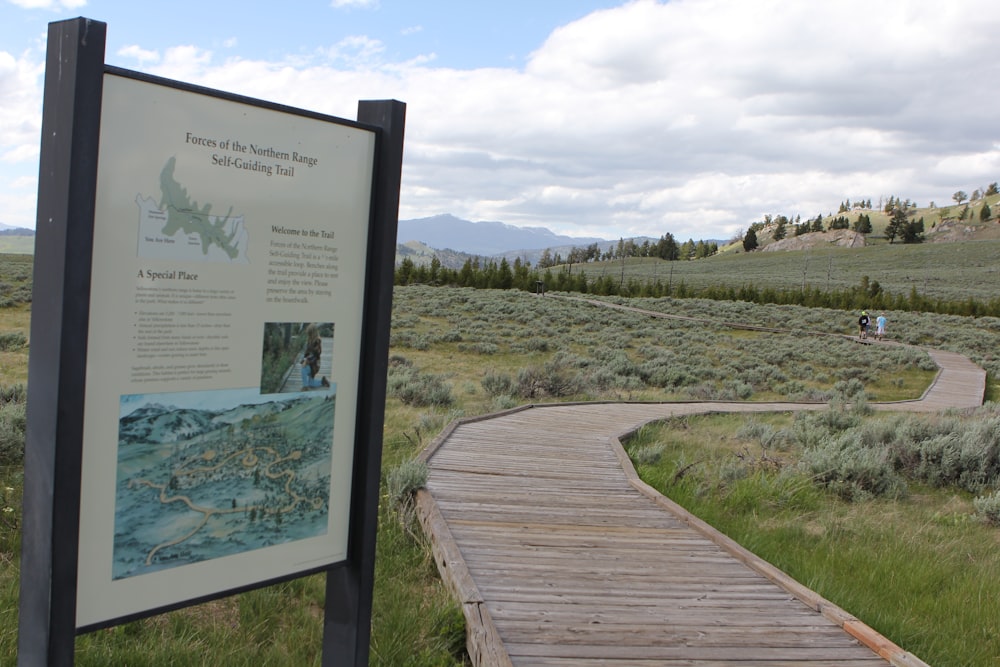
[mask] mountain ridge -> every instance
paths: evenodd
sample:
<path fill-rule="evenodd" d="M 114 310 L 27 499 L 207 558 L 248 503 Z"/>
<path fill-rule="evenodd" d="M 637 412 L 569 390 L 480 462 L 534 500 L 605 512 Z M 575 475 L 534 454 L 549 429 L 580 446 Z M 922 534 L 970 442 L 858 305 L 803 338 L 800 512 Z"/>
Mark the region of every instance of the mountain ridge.
<path fill-rule="evenodd" d="M 594 237 L 574 237 L 557 234 L 544 227 L 518 227 L 497 221 L 467 221 L 448 213 L 424 218 L 400 220 L 398 224 L 397 241 L 401 243 L 416 241 L 433 248 L 452 250 L 479 256 L 497 256 L 508 252 L 549 248 L 568 245 L 585 245 L 606 240 Z"/>

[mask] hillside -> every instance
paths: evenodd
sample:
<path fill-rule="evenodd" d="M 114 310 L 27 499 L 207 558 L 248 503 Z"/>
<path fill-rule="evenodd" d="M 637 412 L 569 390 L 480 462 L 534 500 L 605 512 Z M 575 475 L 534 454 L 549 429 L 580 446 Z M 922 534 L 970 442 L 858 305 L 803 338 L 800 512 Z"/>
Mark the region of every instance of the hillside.
<path fill-rule="evenodd" d="M 759 289 L 789 289 L 810 288 L 828 291 L 858 288 L 865 278 L 890 294 L 908 295 L 913 289 L 926 297 L 960 300 L 970 297 L 983 301 L 996 300 L 1000 283 L 1000 240 L 986 239 L 947 243 L 897 244 L 880 243 L 852 249 L 819 244 L 806 248 L 781 252 L 730 252 L 695 261 L 667 261 L 656 258 L 629 258 L 623 264 L 620 260 L 574 265 L 573 272 L 583 271 L 589 279 L 611 276 L 616 281 L 634 279 L 644 282 L 659 281 L 675 290 L 682 284 L 689 289 L 699 290 L 711 286 L 753 286 Z"/>
<path fill-rule="evenodd" d="M 435 256 L 445 268 L 460 268 L 467 259 L 476 257 L 526 261 L 535 267 L 546 250 L 553 256 L 567 257 L 574 248 L 583 248 L 596 243 L 602 252 L 615 249 L 619 240 L 561 237 L 543 228 L 521 229 L 500 223 L 473 223 L 446 214 L 429 218 L 400 221 L 397 263 L 407 256 L 418 266 L 428 264 Z M 752 224 L 757 229 L 758 249 L 771 252 L 808 250 L 827 247 L 856 248 L 889 243 L 885 235 L 892 215 L 876 208 L 853 208 L 820 217 L 824 231 L 795 235 L 795 224 L 790 221 L 786 226 L 784 239 L 774 240 L 775 222 Z M 912 222 L 922 221 L 924 243 L 945 243 L 1000 239 L 1000 193 L 953 205 L 918 207 L 908 202 L 904 203 L 906 220 Z M 838 219 L 853 227 L 861 215 L 868 216 L 873 231 L 863 235 L 840 229 L 830 230 L 831 224 Z M 740 241 L 727 245 L 720 244 L 719 254 L 743 253 Z M 658 240 L 650 237 L 637 237 L 632 239 L 638 247 L 647 239 L 653 244 Z M 981 216 L 985 204 L 993 213 L 984 221 Z M 486 240 L 475 239 L 480 234 L 485 234 Z M 890 245 L 898 245 L 902 239 L 898 238 Z M 420 243 L 408 237 L 421 237 Z M 438 239 L 441 245 L 436 245 L 433 239 Z"/>
<path fill-rule="evenodd" d="M 949 206 L 905 207 L 907 221 L 923 221 L 924 233 L 924 242 L 933 243 L 979 240 L 1000 240 L 1000 193 Z M 829 230 L 831 222 L 840 217 L 845 218 L 852 228 L 862 214 L 870 219 L 872 231 L 865 235 L 865 245 L 888 242 L 885 236 L 892 214 L 876 209 L 852 208 L 851 210 L 823 216 L 822 222 L 824 230 Z M 773 238 L 777 223 L 754 223 L 762 227 L 757 233 L 759 249 L 776 250 L 769 247 L 772 243 L 779 243 L 778 250 L 797 250 L 831 244 L 831 236 L 794 237 L 794 224 L 789 223 L 786 227 L 786 238 L 776 242 Z M 983 205 L 989 207 L 991 215 L 988 219 L 982 220 Z M 796 243 L 790 242 L 796 238 L 802 239 Z M 856 241 L 851 247 L 858 247 Z M 739 250 L 738 243 L 733 248 Z"/>
<path fill-rule="evenodd" d="M 470 259 L 474 259 L 479 256 L 447 249 L 438 250 L 418 241 L 408 241 L 404 243 L 397 243 L 395 261 L 397 267 L 403 259 L 407 258 L 418 266 L 429 265 L 435 256 L 444 268 L 459 269 Z"/>

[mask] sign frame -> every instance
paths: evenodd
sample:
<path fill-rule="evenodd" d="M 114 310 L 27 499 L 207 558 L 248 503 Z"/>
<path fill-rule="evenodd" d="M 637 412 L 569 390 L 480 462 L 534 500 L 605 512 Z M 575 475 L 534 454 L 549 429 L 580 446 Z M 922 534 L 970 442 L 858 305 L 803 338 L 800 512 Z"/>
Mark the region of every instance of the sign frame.
<path fill-rule="evenodd" d="M 112 67 L 104 63 L 107 24 L 82 17 L 49 24 L 39 178 L 31 342 L 35 352 L 29 357 L 29 368 L 18 651 L 18 665 L 72 665 L 77 634 L 324 571 L 327 577 L 322 664 L 327 667 L 367 665 L 368 657 L 391 304 L 406 105 L 396 100 L 359 101 L 356 122 Z M 344 559 L 141 610 L 80 627 L 77 622 L 83 448 L 94 249 L 103 82 L 109 74 L 291 116 L 343 125 L 372 133 L 374 150 L 368 219 L 360 336 L 346 555 Z"/>

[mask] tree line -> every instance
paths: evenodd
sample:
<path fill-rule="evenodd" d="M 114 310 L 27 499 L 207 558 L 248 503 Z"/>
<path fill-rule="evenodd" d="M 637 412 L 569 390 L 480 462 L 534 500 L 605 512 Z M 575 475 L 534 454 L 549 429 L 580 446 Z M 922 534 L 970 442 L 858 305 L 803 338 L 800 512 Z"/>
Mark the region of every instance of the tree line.
<path fill-rule="evenodd" d="M 904 310 L 968 316 L 987 316 L 1000 317 L 1000 297 L 982 302 L 971 297 L 964 300 L 952 300 L 922 296 L 913 286 L 908 294 L 889 294 L 877 282 L 864 275 L 857 286 L 842 289 L 822 290 L 816 287 L 786 288 L 720 285 L 697 288 L 686 285 L 682 279 L 676 283 L 671 279 L 642 280 L 626 276 L 624 270 L 616 276 L 605 273 L 598 277 L 589 278 L 584 270 L 574 270 L 569 265 L 540 269 L 518 259 L 511 263 L 504 259 L 468 259 L 460 270 L 444 268 L 436 257 L 428 265 L 417 266 L 406 257 L 395 270 L 395 285 L 420 284 L 469 287 L 481 289 L 512 289 L 540 293 L 547 291 L 571 292 L 604 296 L 698 298 L 731 301 L 743 301 L 761 304 L 784 304 L 843 310 Z"/>
<path fill-rule="evenodd" d="M 538 268 L 543 269 L 561 265 L 568 265 L 601 261 L 609 261 L 634 257 L 653 257 L 670 261 L 699 259 L 711 256 L 718 253 L 718 243 L 689 240 L 679 244 L 673 235 L 668 232 L 655 241 L 647 239 L 638 244 L 633 238 L 627 240 L 620 238 L 616 246 L 611 246 L 604 250 L 596 242 L 583 247 L 572 247 L 565 257 L 546 248 L 538 261 Z"/>

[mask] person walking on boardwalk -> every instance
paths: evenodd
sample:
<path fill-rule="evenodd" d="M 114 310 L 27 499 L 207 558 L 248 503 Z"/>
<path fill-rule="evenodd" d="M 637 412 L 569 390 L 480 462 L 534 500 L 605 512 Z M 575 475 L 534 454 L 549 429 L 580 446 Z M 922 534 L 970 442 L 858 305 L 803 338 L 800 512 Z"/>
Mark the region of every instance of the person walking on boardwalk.
<path fill-rule="evenodd" d="M 859 339 L 866 339 L 867 337 L 868 328 L 870 323 L 870 319 L 866 311 L 862 311 L 861 315 L 858 320 L 859 328 Z"/>
<path fill-rule="evenodd" d="M 875 338 L 880 341 L 883 339 L 884 334 L 887 321 L 884 312 L 880 312 L 879 316 L 876 319 L 876 327 Z"/>
<path fill-rule="evenodd" d="M 306 329 L 307 342 L 301 363 L 302 390 L 318 387 L 330 387 L 329 382 L 325 376 L 319 379 L 315 376 L 319 373 L 322 344 L 319 334 L 318 327 L 314 324 L 309 324 Z"/>

